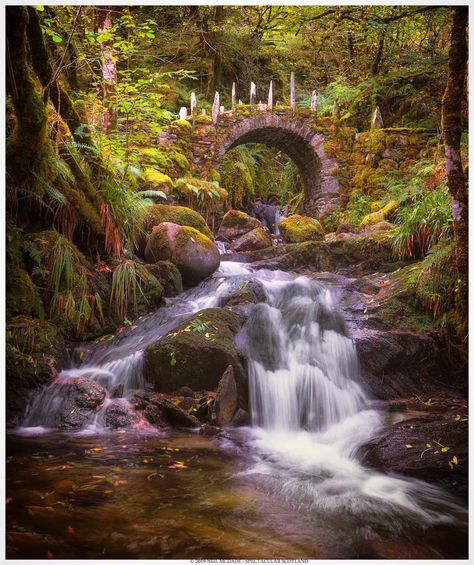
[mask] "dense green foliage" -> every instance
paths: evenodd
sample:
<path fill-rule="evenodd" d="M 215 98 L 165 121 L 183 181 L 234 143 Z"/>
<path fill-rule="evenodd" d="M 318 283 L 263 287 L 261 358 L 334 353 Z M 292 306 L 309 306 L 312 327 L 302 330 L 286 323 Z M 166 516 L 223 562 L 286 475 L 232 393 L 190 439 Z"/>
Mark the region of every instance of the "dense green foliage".
<path fill-rule="evenodd" d="M 326 131 L 325 153 L 340 164 L 341 207 L 321 219 L 326 234 L 347 223 L 362 231 L 370 226 L 366 219 L 392 201 L 398 204 L 383 220 L 394 223 L 394 256 L 404 260 L 422 260 L 427 263 L 419 283 L 426 291 L 426 304 L 440 312 L 439 302 L 450 306 L 455 285 L 441 277 L 439 266 L 453 254 L 451 208 L 439 138 L 441 100 L 446 78 L 450 9 L 427 6 L 223 6 L 47 6 L 11 9 L 11 67 L 7 79 L 8 229 L 8 255 L 10 287 L 23 280 L 24 294 L 9 299 L 9 314 L 45 315 L 73 333 L 105 327 L 110 318 L 120 322 L 144 311 L 143 288 L 154 295 L 149 304 L 160 302 L 160 290 L 136 260 L 137 245 L 142 248 L 150 219 L 165 199 L 200 212 L 211 229 L 198 217 L 199 229 L 211 237 L 228 207 L 247 210 L 255 198 L 288 204 L 290 214 L 304 213 L 305 187 L 299 170 L 286 154 L 261 144 L 239 145 L 224 156 L 218 170 L 206 170 L 206 178 L 198 178 L 190 145 L 196 128 L 208 127 L 215 90 L 220 92 L 221 105 L 230 108 L 231 84 L 236 82 L 237 98 L 248 104 L 250 81 L 257 84 L 257 99 L 266 102 L 269 80 L 274 82 L 274 102 L 288 106 L 290 71 L 296 73 L 296 108 L 309 108 L 312 90 L 318 92 L 314 127 Z M 195 119 L 179 119 L 179 107 L 190 107 L 191 92 L 197 95 Z M 385 129 L 370 129 L 374 106 L 380 107 Z"/>

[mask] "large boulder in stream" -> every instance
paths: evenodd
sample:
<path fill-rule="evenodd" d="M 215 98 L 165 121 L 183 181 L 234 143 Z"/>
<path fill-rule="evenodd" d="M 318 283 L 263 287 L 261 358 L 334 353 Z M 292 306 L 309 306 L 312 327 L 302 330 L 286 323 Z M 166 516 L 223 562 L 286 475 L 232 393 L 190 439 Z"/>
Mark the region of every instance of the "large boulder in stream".
<path fill-rule="evenodd" d="M 197 230 L 208 238 L 213 239 L 212 233 L 202 215 L 190 208 L 183 206 L 159 204 L 148 206 L 144 221 L 144 231 L 147 235 L 151 233 L 153 228 L 164 222 L 169 222 L 183 226 L 191 227 Z M 144 257 L 147 240 L 147 236 L 141 235 L 136 239 L 135 244 L 137 252 L 140 256 Z"/>
<path fill-rule="evenodd" d="M 96 382 L 86 377 L 61 377 L 45 388 L 34 398 L 25 422 L 26 426 L 42 426 L 67 430 L 82 428 L 93 421 L 106 396 L 106 390 Z"/>
<path fill-rule="evenodd" d="M 183 281 L 189 285 L 194 286 L 212 274 L 220 266 L 220 256 L 217 246 L 207 237 L 193 228 L 172 223 L 165 222 L 154 227 L 146 245 L 145 256 L 148 262 L 170 261 L 176 265 L 181 274 Z"/>
<path fill-rule="evenodd" d="M 281 220 L 278 225 L 283 240 L 287 243 L 299 243 L 307 241 L 320 241 L 324 239 L 324 230 L 320 222 L 313 218 L 301 215 L 293 215 Z"/>
<path fill-rule="evenodd" d="M 455 495 L 467 499 L 468 471 L 468 424 L 466 414 L 457 414 L 460 410 L 450 410 L 449 404 L 443 407 L 443 413 L 432 412 L 425 407 L 426 413 L 419 412 L 417 417 L 407 419 L 388 427 L 381 438 L 376 439 L 361 450 L 364 464 L 387 471 L 418 478 L 438 485 Z"/>
<path fill-rule="evenodd" d="M 260 221 L 241 211 L 235 210 L 229 210 L 224 216 L 217 235 L 217 239 L 228 242 L 232 241 L 257 228 L 262 228 L 262 225 Z"/>
<path fill-rule="evenodd" d="M 240 404 L 245 407 L 247 386 L 245 374 L 234 343 L 235 336 L 242 326 L 243 318 L 234 312 L 221 308 L 209 308 L 201 311 L 147 348 L 145 354 L 145 377 L 147 381 L 153 383 L 157 391 L 170 393 L 185 385 L 194 390 L 215 390 L 223 374 L 230 364 L 233 368 Z"/>
<path fill-rule="evenodd" d="M 385 331 L 362 329 L 356 331 L 353 335 L 361 367 L 362 377 L 367 387 L 376 398 L 384 400 L 407 397 L 413 394 L 431 394 L 436 384 L 436 378 L 440 370 L 440 358 L 438 346 L 431 336 L 405 331 Z"/>
<path fill-rule="evenodd" d="M 236 252 L 247 251 L 254 251 L 267 248 L 272 246 L 272 238 L 269 232 L 260 227 L 258 227 L 239 237 L 232 245 L 232 250 Z"/>
<path fill-rule="evenodd" d="M 115 400 L 106 407 L 104 411 L 104 424 L 106 428 L 115 429 L 128 429 L 138 422 L 138 416 L 124 400 Z"/>

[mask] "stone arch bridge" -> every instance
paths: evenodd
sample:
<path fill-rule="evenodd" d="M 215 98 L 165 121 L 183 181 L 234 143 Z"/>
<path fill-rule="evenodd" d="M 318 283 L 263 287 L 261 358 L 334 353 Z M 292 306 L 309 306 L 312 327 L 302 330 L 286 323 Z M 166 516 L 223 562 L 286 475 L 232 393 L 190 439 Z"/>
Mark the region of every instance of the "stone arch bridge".
<path fill-rule="evenodd" d="M 230 150 L 243 144 L 260 143 L 284 152 L 298 166 L 305 188 L 303 213 L 316 218 L 321 218 L 331 211 L 340 209 L 341 205 L 357 182 L 363 191 L 365 179 L 371 180 L 384 190 L 388 173 L 402 178 L 408 169 L 420 155 L 430 137 L 437 133 L 430 130 L 403 128 L 374 128 L 370 131 L 357 133 L 356 129 L 339 126 L 335 117 L 321 117 L 311 109 L 285 107 L 268 109 L 258 106 L 238 105 L 233 111 L 220 111 L 211 118 L 206 115 L 187 116 L 186 127 L 172 128 L 162 136 L 161 140 L 174 143 L 183 142 L 186 146 L 191 159 L 193 172 L 201 178 L 211 178 L 212 171 L 218 169 L 222 157 Z M 183 117 L 177 123 L 183 124 Z"/>
<path fill-rule="evenodd" d="M 305 187 L 306 196 L 304 204 L 304 212 L 316 218 L 332 210 L 339 208 L 339 181 L 335 174 L 338 168 L 337 160 L 326 155 L 324 145 L 328 138 L 329 132 L 315 127 L 313 113 L 296 112 L 290 109 L 286 111 L 223 112 L 219 114 L 215 124 L 195 124 L 191 140 L 192 162 L 194 172 L 204 174 L 213 168 L 218 169 L 222 157 L 230 150 L 243 144 L 256 143 L 263 144 L 283 152 L 297 165 Z"/>

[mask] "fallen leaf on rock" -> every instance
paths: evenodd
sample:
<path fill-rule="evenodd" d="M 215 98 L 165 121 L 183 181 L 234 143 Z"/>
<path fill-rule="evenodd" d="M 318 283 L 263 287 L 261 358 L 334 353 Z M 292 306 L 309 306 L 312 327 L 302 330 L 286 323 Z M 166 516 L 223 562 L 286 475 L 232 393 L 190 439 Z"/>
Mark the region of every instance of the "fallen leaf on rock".
<path fill-rule="evenodd" d="M 409 444 L 405 444 L 407 445 L 405 446 L 408 450 L 409 449 L 413 448 L 413 445 Z"/>

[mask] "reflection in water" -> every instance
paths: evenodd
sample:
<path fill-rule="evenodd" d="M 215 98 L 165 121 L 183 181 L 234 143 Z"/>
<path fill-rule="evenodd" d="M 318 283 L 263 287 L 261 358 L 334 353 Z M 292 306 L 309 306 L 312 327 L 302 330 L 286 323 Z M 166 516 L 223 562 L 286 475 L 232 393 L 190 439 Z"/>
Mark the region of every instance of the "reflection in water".
<path fill-rule="evenodd" d="M 246 474 L 245 470 L 255 465 L 253 451 L 236 447 L 248 443 L 250 430 L 242 429 L 223 439 L 211 439 L 189 432 L 159 437 L 139 435 L 133 432 L 104 434 L 94 437 L 81 437 L 55 433 L 33 438 L 10 436 L 7 458 L 7 551 L 10 558 L 46 558 L 49 552 L 58 558 L 92 558 L 101 559 L 124 558 L 245 558 L 254 559 L 277 558 L 420 558 L 459 557 L 465 555 L 465 529 L 446 524 L 426 529 L 410 523 L 400 533 L 381 526 L 377 529 L 367 527 L 365 520 L 346 514 L 346 508 L 337 516 L 320 509 L 308 510 L 297 496 L 291 498 L 291 483 L 287 484 L 284 497 L 278 491 L 284 477 L 271 459 L 260 458 L 262 474 Z M 178 462 L 185 468 L 172 468 Z"/>

